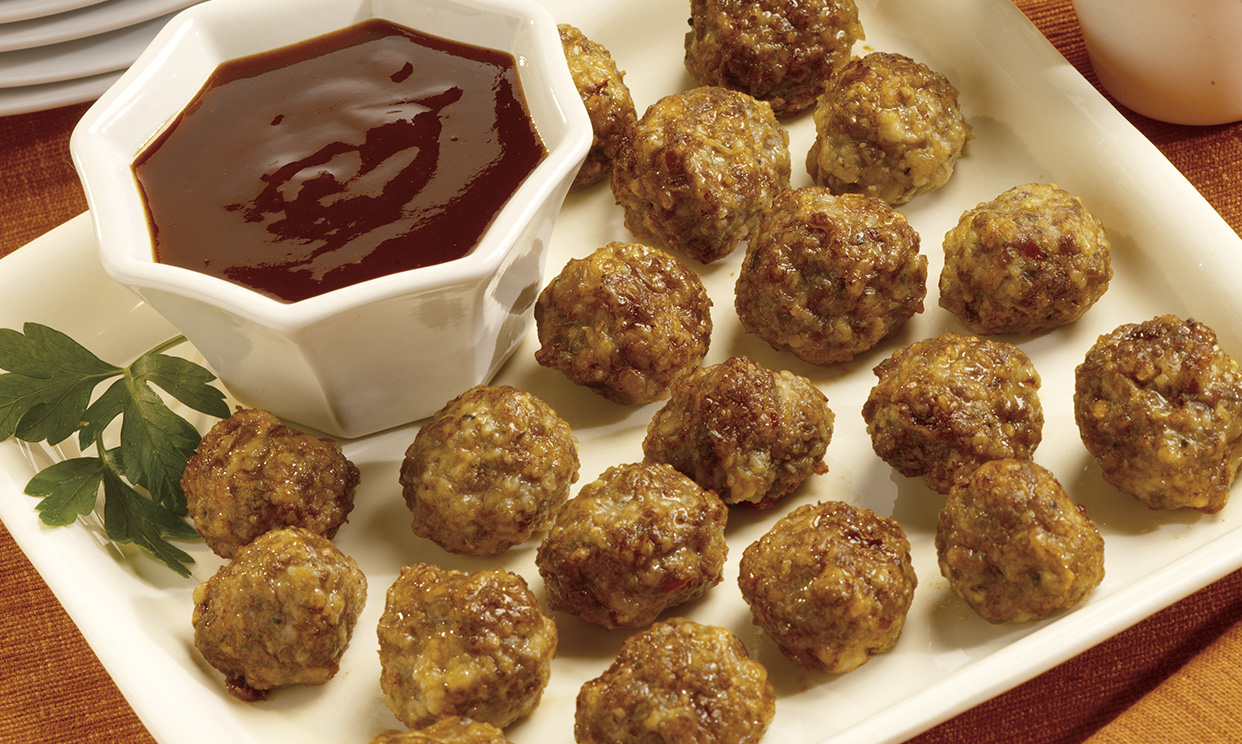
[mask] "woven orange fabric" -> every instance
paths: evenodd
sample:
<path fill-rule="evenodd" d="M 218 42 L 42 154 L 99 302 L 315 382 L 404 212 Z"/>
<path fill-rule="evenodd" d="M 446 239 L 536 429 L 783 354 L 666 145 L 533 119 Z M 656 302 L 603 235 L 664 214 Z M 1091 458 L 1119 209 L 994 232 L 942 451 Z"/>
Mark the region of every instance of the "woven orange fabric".
<path fill-rule="evenodd" d="M 1210 742 L 1242 742 L 1242 624 L 1235 624 L 1222 637 L 1196 656 L 1168 680 L 1151 692 L 1088 740 L 1086 744 L 1204 744 Z"/>
<path fill-rule="evenodd" d="M 68 140 L 73 126 L 86 110 L 85 104 L 0 120 L 0 172 L 3 176 L 4 197 L 0 209 L 0 257 L 7 254 L 72 217 L 86 210 L 86 203 L 69 155 Z"/>

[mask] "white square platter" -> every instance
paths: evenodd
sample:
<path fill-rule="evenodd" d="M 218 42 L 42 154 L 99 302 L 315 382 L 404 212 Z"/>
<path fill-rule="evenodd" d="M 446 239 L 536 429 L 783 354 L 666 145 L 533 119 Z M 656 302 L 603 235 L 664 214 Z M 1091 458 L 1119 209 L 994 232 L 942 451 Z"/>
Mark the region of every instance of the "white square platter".
<path fill-rule="evenodd" d="M 896 743 L 1024 681 L 1242 566 L 1239 502 L 1214 515 L 1153 512 L 1104 483 L 1079 439 L 1072 415 L 1073 370 L 1099 334 L 1167 312 L 1192 316 L 1216 329 L 1225 350 L 1242 354 L 1242 307 L 1232 279 L 1242 274 L 1242 241 L 1178 172 L 1061 57 L 1010 3 L 992 0 L 859 0 L 867 38 L 854 51 L 898 51 L 928 64 L 953 80 L 976 133 L 948 186 L 903 207 L 930 260 L 927 309 L 895 337 L 850 363 L 826 368 L 807 366 L 742 332 L 732 310 L 732 287 L 742 253 L 698 270 L 715 304 L 710 364 L 739 353 L 807 376 L 824 390 L 836 415 L 836 430 L 826 458 L 830 469 L 769 511 L 731 511 L 725 581 L 700 601 L 672 612 L 734 630 L 770 671 L 778 694 L 777 714 L 766 740 L 786 744 Z M 936 303 L 941 239 L 963 211 L 1021 182 L 1053 181 L 1081 197 L 1110 229 L 1115 277 L 1106 296 L 1077 324 L 1042 336 L 1011 338 L 1031 357 L 1043 380 L 1044 441 L 1035 455 L 1089 511 L 1105 537 L 1107 577 L 1083 605 L 1041 623 L 993 626 L 973 615 L 939 576 L 932 539 L 941 497 L 894 472 L 873 454 L 859 410 L 875 379 L 870 369 L 899 346 L 958 327 Z M 369 600 L 337 678 L 322 687 L 279 690 L 263 703 L 248 704 L 232 699 L 192 646 L 191 592 L 221 564 L 200 543 L 187 546 L 196 561 L 193 580 L 181 580 L 142 554 L 109 546 L 94 519 L 63 528 L 44 528 L 23 485 L 52 455 L 8 441 L 0 444 L 0 517 L 70 614 L 151 733 L 161 742 L 365 742 L 383 729 L 400 727 L 381 699 L 375 630 L 387 588 L 403 564 L 422 560 L 470 570 L 500 565 L 523 575 L 542 597 L 532 541 L 492 560 L 455 557 L 412 535 L 396 478 L 400 459 L 418 427 L 414 425 L 344 444 L 363 474 L 355 511 L 336 543 L 359 561 L 369 580 Z M 792 664 L 753 626 L 735 585 L 741 550 L 793 507 L 823 499 L 845 500 L 898 519 L 910 537 L 920 586 L 897 648 L 842 677 L 812 673 Z M 16 328 L 31 320 L 63 330 L 109 361 L 123 363 L 176 333 L 163 320 L 102 274 L 88 217 L 82 215 L 0 262 L 0 326 Z M 641 111 L 658 97 L 694 85 L 681 66 L 688 5 L 677 0 L 545 0 L 557 20 L 574 24 L 612 50 Z M 534 363 L 535 340 L 530 337 L 496 379 L 541 394 L 574 427 L 582 448 L 581 486 L 612 465 L 641 459 L 640 442 L 655 405 L 632 410 L 615 406 Z M 566 615 L 556 615 L 561 639 L 550 685 L 536 714 L 506 732 L 518 744 L 571 742 L 576 690 L 607 667 L 627 633 L 603 631 Z M 631 240 L 606 185 L 570 196 L 554 233 L 549 273 L 611 240 Z M 809 114 L 789 121 L 795 186 L 809 183 L 802 164 L 814 134 Z"/>

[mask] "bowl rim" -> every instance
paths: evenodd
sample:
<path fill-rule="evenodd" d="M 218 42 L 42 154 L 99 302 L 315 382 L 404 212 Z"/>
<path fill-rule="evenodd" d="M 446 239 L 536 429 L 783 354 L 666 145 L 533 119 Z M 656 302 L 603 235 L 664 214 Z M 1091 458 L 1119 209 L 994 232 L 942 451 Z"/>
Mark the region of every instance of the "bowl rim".
<path fill-rule="evenodd" d="M 150 250 L 151 242 L 142 199 L 131 169 L 136 152 L 127 154 L 107 136 L 107 128 L 128 116 L 149 75 L 166 74 L 167 62 L 188 35 L 209 39 L 261 4 L 258 0 L 208 0 L 178 13 L 162 28 L 130 68 L 87 111 L 71 133 L 70 152 L 82 184 L 95 229 L 100 259 L 107 274 L 143 295 L 143 289 L 160 291 L 204 303 L 276 331 L 291 332 L 366 305 L 398 298 L 422 290 L 485 283 L 499 271 L 524 229 L 541 214 L 576 172 L 591 145 L 592 127 L 567 65 L 544 64 L 541 77 L 550 89 L 553 116 L 546 117 L 545 124 L 564 131 L 560 142 L 547 148 L 546 154 L 493 219 L 478 246 L 461 259 L 382 276 L 291 303 L 278 300 L 238 284 L 186 268 L 163 264 L 134 255 L 135 229 L 112 209 L 142 209 L 143 244 Z M 540 66 L 529 61 L 540 56 L 546 62 L 564 58 L 556 23 L 546 8 L 532 0 L 434 0 L 440 6 L 501 13 L 511 17 L 530 34 L 538 54 L 518 56 L 519 73 Z M 342 0 L 270 0 L 314 13 L 314 8 L 340 4 Z M 355 0 L 362 19 L 390 17 L 372 0 Z M 168 120 L 152 127 L 139 151 L 167 127 Z M 207 77 L 195 77 L 192 81 L 196 93 Z M 285 45 L 281 43 L 256 47 L 256 52 Z"/>

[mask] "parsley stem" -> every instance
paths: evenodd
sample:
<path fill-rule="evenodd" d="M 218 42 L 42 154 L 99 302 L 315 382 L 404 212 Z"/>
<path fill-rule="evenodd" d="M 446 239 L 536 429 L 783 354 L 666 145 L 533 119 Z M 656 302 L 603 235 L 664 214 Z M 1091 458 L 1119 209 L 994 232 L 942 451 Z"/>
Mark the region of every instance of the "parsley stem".
<path fill-rule="evenodd" d="M 167 340 L 148 351 L 144 356 L 148 355 L 161 354 L 165 351 L 188 341 L 184 335 L 179 335 Z"/>

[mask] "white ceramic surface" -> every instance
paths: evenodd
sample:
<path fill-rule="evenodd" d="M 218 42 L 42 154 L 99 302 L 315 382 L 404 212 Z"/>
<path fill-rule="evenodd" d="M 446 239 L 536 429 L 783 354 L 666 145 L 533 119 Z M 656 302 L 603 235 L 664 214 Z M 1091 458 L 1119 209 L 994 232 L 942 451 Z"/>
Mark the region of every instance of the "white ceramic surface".
<path fill-rule="evenodd" d="M 51 109 L 94 100 L 120 79 L 121 71 L 114 72 L 34 85 L 6 88 L 0 88 L 0 116 L 6 116 Z"/>
<path fill-rule="evenodd" d="M 724 582 L 701 600 L 676 612 L 732 629 L 770 670 L 778 693 L 776 718 L 765 741 L 771 744 L 895 744 L 1080 652 L 1242 565 L 1242 496 L 1217 515 L 1152 512 L 1104 483 L 1074 429 L 1071 401 L 1073 368 L 1101 332 L 1164 312 L 1189 313 L 1217 329 L 1225 349 L 1242 354 L 1242 305 L 1234 281 L 1242 271 L 1242 241 L 1155 148 L 1082 78 L 1009 3 L 992 0 L 862 0 L 867 40 L 858 48 L 906 52 L 944 72 L 958 86 L 975 134 L 947 187 L 902 208 L 922 238 L 931 277 L 939 275 L 941 237 L 966 209 L 1021 182 L 1053 180 L 1081 195 L 1111 230 L 1116 276 L 1106 296 L 1077 324 L 1040 337 L 1015 339 L 1040 370 L 1047 426 L 1035 459 L 1056 473 L 1073 498 L 1086 506 L 1105 536 L 1107 576 L 1083 606 L 1043 623 L 993 627 L 972 614 L 938 575 L 933 540 L 939 498 L 915 481 L 898 476 L 871 451 L 859 410 L 874 380 L 870 367 L 901 345 L 957 326 L 937 305 L 933 278 L 925 309 L 902 333 L 851 364 L 815 369 L 744 334 L 732 310 L 732 286 L 742 255 L 699 269 L 715 305 L 710 364 L 738 353 L 808 376 L 825 391 L 837 417 L 828 471 L 767 512 L 731 512 Z M 398 465 L 418 426 L 407 426 L 344 444 L 363 474 L 356 507 L 335 542 L 358 561 L 369 579 L 369 600 L 337 678 L 322 687 L 286 689 L 253 706 L 232 699 L 192 646 L 192 590 L 221 564 L 199 542 L 186 546 L 197 560 L 193 579 L 184 581 L 130 548 L 117 552 L 100 540 L 94 519 L 66 528 L 44 528 L 22 486 L 49 458 L 10 442 L 0 443 L 0 517 L 56 594 L 156 739 L 164 744 L 360 743 L 399 722 L 385 708 L 379 686 L 375 628 L 386 592 L 402 564 L 422 560 L 468 570 L 500 565 L 525 576 L 538 596 L 544 594 L 530 542 L 488 561 L 451 556 L 413 535 L 397 483 Z M 840 677 L 811 674 L 789 663 L 754 626 L 736 588 L 737 562 L 744 548 L 791 508 L 822 499 L 841 499 L 898 519 L 910 537 L 920 586 L 897 648 Z M 125 361 L 176 333 L 166 321 L 102 273 L 90 220 L 84 215 L 0 262 L 0 327 L 36 320 L 66 331 L 108 360 Z M 664 0 L 545 0 L 557 19 L 573 23 L 608 47 L 623 68 L 640 107 L 691 83 L 680 66 L 685 9 Z M 641 459 L 641 439 L 655 406 L 630 410 L 614 405 L 535 364 L 532 333 L 496 379 L 538 393 L 571 423 L 581 443 L 581 485 L 613 464 Z M 557 613 L 561 641 L 549 688 L 536 714 L 506 731 L 516 744 L 570 744 L 576 690 L 607 667 L 627 632 L 606 632 Z M 550 272 L 610 240 L 630 239 L 606 185 L 569 196 L 551 238 Z M 812 143 L 810 116 L 789 122 L 795 163 Z M 795 184 L 807 183 L 805 172 L 795 167 Z"/>
<path fill-rule="evenodd" d="M 57 14 L 100 3 L 107 0 L 0 0 L 0 23 L 6 23 L 15 22 Z"/>
<path fill-rule="evenodd" d="M 1102 85 L 1123 104 L 1137 112 L 1162 121 L 1191 125 L 1214 125 L 1242 120 L 1242 0 L 1074 0 L 1091 61 Z"/>
<path fill-rule="evenodd" d="M 0 88 L 27 87 L 91 76 L 121 70 L 130 65 L 147 46 L 170 17 L 163 16 L 111 31 L 55 44 L 5 52 L 0 52 Z"/>
<path fill-rule="evenodd" d="M 50 45 L 103 33 L 176 12 L 196 3 L 201 0 L 111 0 L 80 9 L 13 23 L 0 24 L 0 51 L 5 51 Z"/>
<path fill-rule="evenodd" d="M 198 346 L 234 396 L 300 424 L 343 437 L 358 437 L 425 417 L 465 388 L 491 378 L 529 328 L 552 226 L 570 181 L 590 144 L 590 125 L 564 63 L 555 24 L 543 8 L 530 0 L 268 0 L 212 0 L 179 14 L 114 88 L 89 111 L 75 131 L 70 145 L 100 237 L 104 267 L 114 278 L 138 292 Z M 548 154 L 498 214 L 477 248 L 463 259 L 367 281 L 295 303 L 282 303 L 221 279 L 154 262 L 144 208 L 129 167 L 136 154 L 197 91 L 217 62 L 304 39 L 371 17 L 382 17 L 426 32 L 512 52 L 519 61 L 519 77 Z"/>

